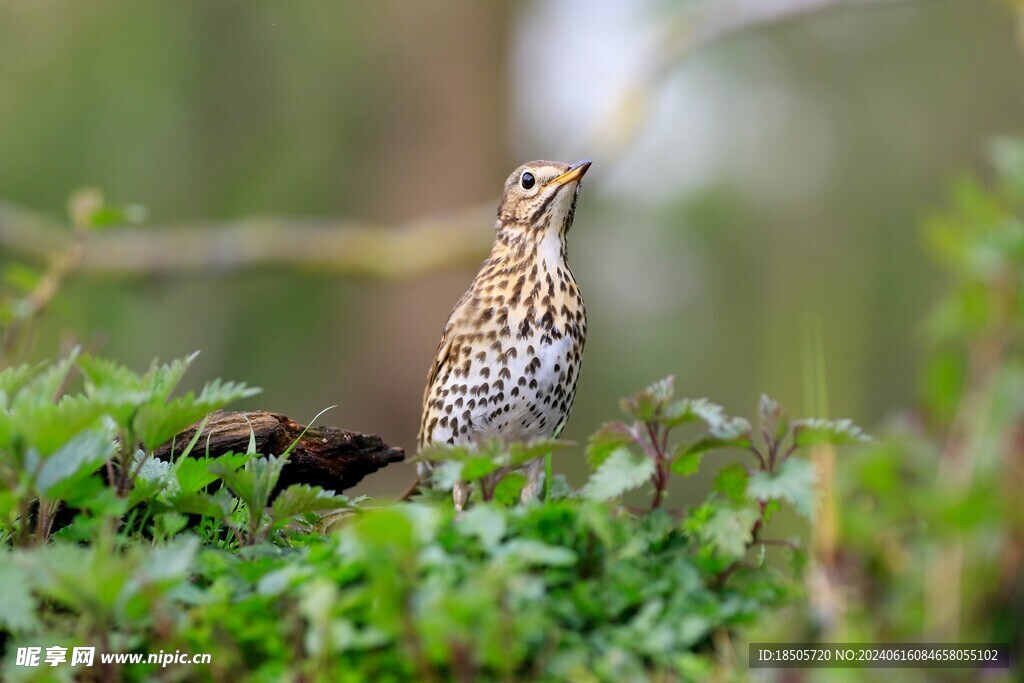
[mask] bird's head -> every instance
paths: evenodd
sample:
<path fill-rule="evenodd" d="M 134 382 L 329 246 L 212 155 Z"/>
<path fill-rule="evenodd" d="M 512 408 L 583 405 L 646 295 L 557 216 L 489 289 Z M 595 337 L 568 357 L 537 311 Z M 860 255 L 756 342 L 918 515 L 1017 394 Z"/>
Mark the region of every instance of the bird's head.
<path fill-rule="evenodd" d="M 518 236 L 555 231 L 564 236 L 572 225 L 581 179 L 591 165 L 591 160 L 583 160 L 571 165 L 549 161 L 535 161 L 524 164 L 509 176 L 505 184 L 502 200 L 498 212 L 498 232 L 512 233 Z"/>

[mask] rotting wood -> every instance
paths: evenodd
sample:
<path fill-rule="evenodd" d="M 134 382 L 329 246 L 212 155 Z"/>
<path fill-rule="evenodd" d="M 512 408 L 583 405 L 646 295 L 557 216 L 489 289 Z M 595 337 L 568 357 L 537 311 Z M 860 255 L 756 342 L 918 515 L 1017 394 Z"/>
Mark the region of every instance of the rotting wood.
<path fill-rule="evenodd" d="M 207 454 L 213 457 L 230 452 L 245 453 L 252 433 L 255 437 L 257 453 L 279 456 L 295 443 L 284 466 L 274 494 L 292 484 L 306 484 L 340 492 L 355 485 L 368 475 L 405 458 L 404 450 L 384 443 L 380 436 L 331 427 L 306 427 L 281 414 L 263 411 L 247 412 L 217 411 L 211 415 L 191 455 L 199 458 Z M 156 449 L 153 457 L 164 460 L 172 458 L 172 448 L 180 452 L 191 440 L 201 423 L 196 423 L 181 432 L 170 442 Z"/>

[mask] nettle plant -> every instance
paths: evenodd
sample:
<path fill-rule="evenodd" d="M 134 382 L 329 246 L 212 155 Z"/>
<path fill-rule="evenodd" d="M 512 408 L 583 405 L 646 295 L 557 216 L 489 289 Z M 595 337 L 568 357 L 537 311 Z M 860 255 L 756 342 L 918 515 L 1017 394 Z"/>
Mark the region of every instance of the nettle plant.
<path fill-rule="evenodd" d="M 764 538 L 763 528 L 784 504 L 808 515 L 814 506 L 814 472 L 796 452 L 817 442 L 852 443 L 867 438 L 848 421 L 786 420 L 773 400 L 762 399 L 759 428 L 705 400 L 674 399 L 671 377 L 622 402 L 627 420 L 606 424 L 591 439 L 587 449 L 595 471 L 578 491 L 550 472 L 539 500 L 518 504 L 525 479 L 516 466 L 572 445 L 558 442 L 436 449 L 435 489 L 410 502 L 377 505 L 301 484 L 274 493 L 288 453 L 260 456 L 252 438 L 246 452 L 208 458 L 199 437 L 175 446 L 169 460 L 155 460 L 153 450 L 211 411 L 255 391 L 242 384 L 211 382 L 198 392 L 174 393 L 192 357 L 133 373 L 111 362 L 74 354 L 51 366 L 24 366 L 0 372 L 0 590 L 6 599 L 0 629 L 6 675 L 14 676 L 13 647 L 65 643 L 122 652 L 181 651 L 213 653 L 212 679 L 411 680 L 644 680 L 669 674 L 680 680 L 702 680 L 722 665 L 721 639 L 795 597 L 794 572 L 766 559 L 766 544 L 800 555 L 798 543 Z M 722 466 L 709 497 L 695 505 L 668 510 L 671 478 L 691 476 L 718 451 L 747 454 L 746 461 Z M 154 674 L 152 667 L 111 665 L 103 676 L 142 681 Z M 472 484 L 468 509 L 455 513 L 449 492 L 458 480 Z M 638 507 L 621 504 L 642 495 L 649 490 L 649 504 Z"/>
<path fill-rule="evenodd" d="M 141 375 L 110 361 L 82 355 L 76 350 L 53 365 L 23 365 L 0 371 L 0 538 L 17 547 L 43 543 L 50 538 L 55 515 L 60 509 L 73 520 L 57 532 L 67 540 L 89 540 L 102 527 L 112 528 L 128 539 L 137 532 L 169 538 L 186 527 L 187 515 L 199 516 L 203 529 L 211 538 L 223 536 L 224 542 L 244 546 L 262 542 L 296 516 L 312 510 L 340 507 L 346 501 L 316 487 L 294 485 L 270 501 L 288 453 L 267 457 L 257 456 L 252 438 L 247 452 L 216 457 L 195 457 L 201 428 L 189 444 L 175 444 L 169 461 L 154 460 L 153 451 L 171 440 L 182 430 L 230 402 L 254 395 L 258 390 L 241 383 L 212 380 L 199 391 L 172 395 L 197 354 L 165 364 L 155 363 Z M 81 390 L 70 390 L 81 374 Z"/>
<path fill-rule="evenodd" d="M 796 456 L 797 451 L 821 444 L 842 445 L 868 442 L 870 437 L 849 420 L 806 419 L 788 420 L 776 401 L 763 394 L 759 403 L 760 424 L 756 430 L 747 419 L 728 416 L 721 406 L 706 399 L 674 399 L 674 379 L 670 376 L 621 401 L 621 410 L 630 420 L 607 422 L 590 439 L 586 450 L 594 470 L 584 486 L 574 493 L 561 477 L 550 481 L 550 453 L 572 446 L 564 441 L 544 440 L 504 447 L 496 441 L 477 446 L 434 446 L 420 456 L 425 460 L 444 460 L 432 472 L 434 489 L 449 492 L 457 481 L 470 483 L 479 501 L 510 505 L 517 501 L 526 478 L 514 468 L 542 455 L 549 458 L 545 498 L 576 498 L 609 503 L 637 489 L 651 489 L 650 512 L 662 509 L 672 476 L 688 477 L 696 473 L 708 452 L 731 451 L 749 454 L 748 461 L 726 465 L 716 474 L 712 493 L 703 504 L 671 513 L 682 520 L 681 530 L 702 544 L 700 555 L 719 571 L 713 580 L 720 585 L 739 567 L 748 550 L 759 544 L 777 544 L 801 552 L 796 542 L 760 538 L 763 526 L 786 503 L 802 516 L 812 518 L 815 498 L 815 473 L 810 461 Z M 643 514 L 642 509 L 628 508 L 632 514 Z M 686 430 L 690 438 L 674 438 Z"/>

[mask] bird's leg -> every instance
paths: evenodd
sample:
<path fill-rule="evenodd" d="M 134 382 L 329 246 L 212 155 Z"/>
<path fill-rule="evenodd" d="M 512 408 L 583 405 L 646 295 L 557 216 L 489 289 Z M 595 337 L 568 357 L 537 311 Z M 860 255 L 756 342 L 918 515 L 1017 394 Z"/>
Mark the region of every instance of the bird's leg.
<path fill-rule="evenodd" d="M 527 477 L 527 482 L 521 492 L 521 502 L 524 504 L 528 503 L 537 497 L 541 489 L 541 476 L 544 470 L 544 458 L 538 458 L 529 462 L 524 468 L 525 473 Z"/>
<path fill-rule="evenodd" d="M 455 483 L 452 492 L 454 505 L 457 511 L 462 511 L 467 503 L 469 495 L 469 485 L 467 482 L 459 481 Z"/>

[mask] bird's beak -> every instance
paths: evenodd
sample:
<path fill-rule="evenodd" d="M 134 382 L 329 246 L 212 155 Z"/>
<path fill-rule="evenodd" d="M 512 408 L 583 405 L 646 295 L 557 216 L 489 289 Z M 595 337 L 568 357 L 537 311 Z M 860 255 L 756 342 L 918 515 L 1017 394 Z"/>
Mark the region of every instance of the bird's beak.
<path fill-rule="evenodd" d="M 571 166 L 569 170 L 549 181 L 546 185 L 557 187 L 582 178 L 592 164 L 590 160 L 584 159 Z"/>

